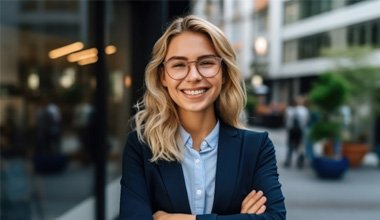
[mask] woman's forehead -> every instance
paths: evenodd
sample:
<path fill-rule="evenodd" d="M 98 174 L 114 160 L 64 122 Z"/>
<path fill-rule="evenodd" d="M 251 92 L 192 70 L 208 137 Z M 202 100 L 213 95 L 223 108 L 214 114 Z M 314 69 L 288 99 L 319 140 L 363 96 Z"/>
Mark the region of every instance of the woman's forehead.
<path fill-rule="evenodd" d="M 198 57 L 206 55 L 216 55 L 213 43 L 208 36 L 202 33 L 194 32 L 184 32 L 173 37 L 169 43 L 168 48 L 166 55 L 166 58 L 173 57 L 184 57 L 191 58 Z"/>

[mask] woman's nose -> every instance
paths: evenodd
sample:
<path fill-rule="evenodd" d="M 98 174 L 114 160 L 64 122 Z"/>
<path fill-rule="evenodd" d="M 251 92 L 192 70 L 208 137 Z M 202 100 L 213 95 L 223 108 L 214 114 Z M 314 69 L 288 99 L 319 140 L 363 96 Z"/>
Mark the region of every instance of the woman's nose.
<path fill-rule="evenodd" d="M 196 67 L 196 63 L 190 63 L 189 66 L 189 72 L 186 78 L 189 81 L 198 81 L 202 79 L 202 75 L 201 75 Z"/>

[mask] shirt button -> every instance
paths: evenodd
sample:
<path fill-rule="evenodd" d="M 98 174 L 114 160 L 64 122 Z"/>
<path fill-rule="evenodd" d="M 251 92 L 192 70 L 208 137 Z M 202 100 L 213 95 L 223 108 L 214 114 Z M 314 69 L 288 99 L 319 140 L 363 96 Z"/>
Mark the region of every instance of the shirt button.
<path fill-rule="evenodd" d="M 196 159 L 195 162 L 197 164 L 201 163 L 200 162 L 200 159 Z"/>
<path fill-rule="evenodd" d="M 198 189 L 197 191 L 196 189 L 196 193 L 199 197 L 202 193 L 202 190 Z"/>

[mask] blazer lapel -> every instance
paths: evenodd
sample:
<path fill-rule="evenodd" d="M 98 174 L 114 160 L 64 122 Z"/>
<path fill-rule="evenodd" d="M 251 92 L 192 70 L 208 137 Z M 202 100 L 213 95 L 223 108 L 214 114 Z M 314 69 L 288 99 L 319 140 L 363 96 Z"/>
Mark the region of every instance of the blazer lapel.
<path fill-rule="evenodd" d="M 162 178 L 169 196 L 174 210 L 176 210 L 181 213 L 191 213 L 185 184 L 184 179 L 182 168 L 180 163 L 175 162 L 159 161 L 159 168 L 161 172 Z"/>
<path fill-rule="evenodd" d="M 215 189 L 213 209 L 212 212 L 215 213 L 223 213 L 228 207 L 230 203 L 231 199 L 227 200 L 225 198 L 232 198 L 234 191 L 239 167 L 241 144 L 241 139 L 238 134 L 238 130 L 232 127 L 222 124 L 219 136 L 217 165 L 216 172 Z"/>

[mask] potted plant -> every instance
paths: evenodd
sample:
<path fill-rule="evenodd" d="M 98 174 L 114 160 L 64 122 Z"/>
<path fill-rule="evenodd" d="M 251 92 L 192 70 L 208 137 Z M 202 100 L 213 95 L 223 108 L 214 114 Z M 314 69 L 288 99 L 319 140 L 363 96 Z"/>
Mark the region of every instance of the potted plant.
<path fill-rule="evenodd" d="M 374 123 L 380 115 L 380 96 L 379 92 L 380 84 L 380 68 L 370 65 L 366 60 L 372 49 L 367 47 L 358 47 L 340 51 L 325 51 L 324 53 L 331 57 L 335 58 L 336 67 L 334 71 L 345 79 L 345 81 L 349 83 L 350 87 L 346 109 L 348 114 L 344 124 L 344 128 L 342 131 L 342 155 L 346 156 L 349 159 L 351 167 L 357 167 L 362 164 L 362 161 L 365 155 L 370 151 L 371 141 L 375 135 L 373 131 L 375 126 Z"/>
<path fill-rule="evenodd" d="M 357 167 L 362 164 L 362 161 L 364 157 L 371 149 L 370 145 L 375 118 L 379 116 L 379 105 L 378 98 L 379 94 L 376 90 L 380 87 L 380 69 L 378 68 L 367 66 L 361 66 L 363 67 L 345 68 L 340 70 L 341 75 L 350 83 L 352 88 L 348 104 L 351 110 L 351 119 L 347 125 L 347 128 L 343 137 L 344 143 L 343 154 L 350 158 L 350 165 L 353 167 Z"/>
<path fill-rule="evenodd" d="M 340 135 L 342 127 L 342 119 L 339 110 L 347 101 L 349 89 L 349 85 L 341 76 L 331 72 L 326 72 L 328 73 L 321 74 L 315 83 L 309 95 L 310 101 L 319 113 L 319 120 L 311 127 L 310 134 L 311 139 L 315 142 L 323 140 L 332 146 L 333 153 L 330 155 L 326 155 L 322 157 L 317 157 L 313 162 L 313 166 L 319 177 L 332 178 L 341 178 L 348 168 L 348 162 L 346 158 L 341 156 L 341 137 Z"/>

